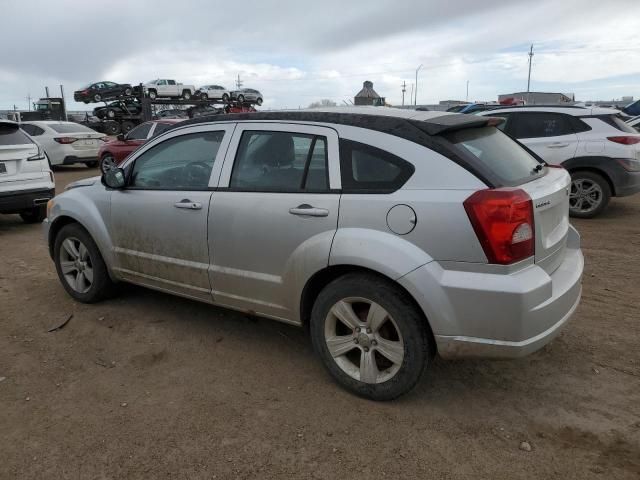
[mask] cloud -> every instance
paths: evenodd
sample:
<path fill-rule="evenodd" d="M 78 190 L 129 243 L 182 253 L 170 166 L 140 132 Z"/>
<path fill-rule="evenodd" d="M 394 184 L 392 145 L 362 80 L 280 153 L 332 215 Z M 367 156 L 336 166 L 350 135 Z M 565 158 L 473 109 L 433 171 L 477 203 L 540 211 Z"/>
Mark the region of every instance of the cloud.
<path fill-rule="evenodd" d="M 78 0 L 52 1 L 26 0 L 3 4 L 3 37 L 17 39 L 0 52 L 0 109 L 15 103 L 24 107 L 27 93 L 41 92 L 44 85 L 64 84 L 68 93 L 88 82 L 106 80 L 137 83 L 160 77 L 174 78 L 184 83 L 217 83 L 232 87 L 239 73 L 247 86 L 260 89 L 265 95 L 265 107 L 299 107 L 325 97 L 340 103 L 352 98 L 366 79 L 374 82 L 374 88 L 394 104 L 401 103 L 401 83 L 408 83 L 407 102 L 417 66 L 423 64 L 419 74 L 418 102 L 431 103 L 441 99 L 464 99 L 469 79 L 471 100 L 494 100 L 499 93 L 526 89 L 528 45 L 535 43 L 532 87 L 602 96 L 640 95 L 640 82 L 632 79 L 640 70 L 640 37 L 636 34 L 640 3 L 636 1 L 597 2 L 590 0 L 551 0 L 502 2 L 498 0 L 441 2 L 424 0 L 348 2 L 341 0 L 314 2 L 264 0 L 234 4 L 229 2 L 156 0 L 152 3 L 114 0 L 101 7 Z"/>

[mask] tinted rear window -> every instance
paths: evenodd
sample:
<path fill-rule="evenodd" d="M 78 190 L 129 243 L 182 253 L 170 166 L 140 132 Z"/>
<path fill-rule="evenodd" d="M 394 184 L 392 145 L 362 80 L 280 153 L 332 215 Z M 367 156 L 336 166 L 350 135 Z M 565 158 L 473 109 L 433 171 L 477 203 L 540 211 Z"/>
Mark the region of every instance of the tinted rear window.
<path fill-rule="evenodd" d="M 62 123 L 60 124 L 48 124 L 52 129 L 58 133 L 77 133 L 81 132 L 90 133 L 97 133 L 89 128 L 85 126 L 75 123 Z"/>
<path fill-rule="evenodd" d="M 637 133 L 637 130 L 636 130 L 619 117 L 616 115 L 602 115 L 595 118 L 597 118 L 618 130 L 627 133 Z"/>
<path fill-rule="evenodd" d="M 18 127 L 17 125 L 1 124 L 0 122 L 0 145 L 16 145 L 33 144 L 32 140 L 22 131 Z"/>
<path fill-rule="evenodd" d="M 493 176 L 497 177 L 502 185 L 511 186 L 524 183 L 537 177 L 542 173 L 539 167 L 540 162 L 517 143 L 494 127 L 484 127 L 459 130 L 447 134 L 446 138 L 454 145 L 465 153 L 468 159 L 468 153 L 472 155 L 475 163 L 479 162 L 481 166 L 478 170 L 491 172 Z"/>

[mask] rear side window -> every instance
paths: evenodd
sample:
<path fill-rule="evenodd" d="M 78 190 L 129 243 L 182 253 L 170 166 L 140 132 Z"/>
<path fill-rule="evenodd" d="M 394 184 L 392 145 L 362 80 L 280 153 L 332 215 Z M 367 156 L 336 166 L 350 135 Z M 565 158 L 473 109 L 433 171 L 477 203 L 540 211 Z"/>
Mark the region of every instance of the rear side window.
<path fill-rule="evenodd" d="M 462 155 L 467 158 L 471 155 L 473 161 L 469 163 L 481 163 L 480 171 L 489 171 L 499 179 L 501 185 L 508 186 L 518 185 L 534 179 L 542 173 L 541 165 L 538 160 L 531 155 L 515 141 L 495 128 L 491 127 L 484 127 L 480 128 L 472 128 L 455 131 L 445 135 L 450 142 L 462 151 Z"/>
<path fill-rule="evenodd" d="M 629 125 L 622 119 L 615 115 L 603 115 L 597 116 L 592 118 L 597 118 L 618 130 L 627 133 L 638 133 L 633 127 Z"/>
<path fill-rule="evenodd" d="M 328 190 L 328 178 L 326 137 L 299 133 L 272 131 L 244 131 L 237 152 L 230 182 L 230 188 L 239 190 L 273 192 L 322 192 Z"/>
<path fill-rule="evenodd" d="M 574 131 L 570 122 L 566 115 L 554 113 L 542 112 L 526 112 L 516 114 L 516 121 L 512 133 L 514 137 L 519 139 L 552 137 L 573 134 Z"/>
<path fill-rule="evenodd" d="M 16 125 L 8 124 L 4 124 L 0 123 L 0 145 L 18 145 L 33 144 L 33 141 Z"/>
<path fill-rule="evenodd" d="M 148 134 L 153 123 L 144 123 L 132 129 L 127 135 L 127 139 L 134 140 L 146 140 Z"/>
<path fill-rule="evenodd" d="M 340 154 L 342 187 L 344 193 L 391 193 L 402 187 L 415 171 L 414 165 L 388 152 L 372 146 L 349 140 L 341 139 L 340 144 Z"/>
<path fill-rule="evenodd" d="M 31 136 L 38 136 L 43 134 L 44 132 L 45 131 L 41 128 L 35 125 L 27 124 L 22 124 L 21 127 L 25 132 Z"/>
<path fill-rule="evenodd" d="M 77 133 L 81 132 L 92 133 L 96 133 L 95 131 L 85 126 L 75 123 L 61 123 L 59 124 L 48 124 L 52 129 L 58 133 Z"/>
<path fill-rule="evenodd" d="M 593 129 L 586 123 L 579 118 L 573 116 L 569 116 L 570 121 L 572 125 L 573 129 L 575 133 L 579 133 L 589 131 Z"/>

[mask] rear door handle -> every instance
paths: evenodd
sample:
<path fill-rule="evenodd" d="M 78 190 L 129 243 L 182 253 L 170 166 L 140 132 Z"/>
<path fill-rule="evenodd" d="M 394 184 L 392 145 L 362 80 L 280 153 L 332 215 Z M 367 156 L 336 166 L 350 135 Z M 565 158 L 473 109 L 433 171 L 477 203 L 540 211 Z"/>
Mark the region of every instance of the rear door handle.
<path fill-rule="evenodd" d="M 321 208 L 316 208 L 310 205 L 306 204 L 302 204 L 297 207 L 289 209 L 289 213 L 295 215 L 302 216 L 321 217 L 325 217 L 329 215 L 329 210 Z"/>
<path fill-rule="evenodd" d="M 174 207 L 183 209 L 198 210 L 202 209 L 202 203 L 198 202 L 194 202 L 188 199 L 184 199 L 179 202 L 174 203 Z"/>
<path fill-rule="evenodd" d="M 565 142 L 556 142 L 548 145 L 547 144 L 547 148 L 563 148 L 569 146 L 569 143 Z"/>

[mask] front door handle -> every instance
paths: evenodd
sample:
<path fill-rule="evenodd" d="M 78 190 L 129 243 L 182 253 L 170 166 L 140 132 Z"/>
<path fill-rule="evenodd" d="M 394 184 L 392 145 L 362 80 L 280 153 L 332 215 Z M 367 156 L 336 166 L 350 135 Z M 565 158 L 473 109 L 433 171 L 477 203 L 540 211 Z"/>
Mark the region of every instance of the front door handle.
<path fill-rule="evenodd" d="M 188 199 L 184 199 L 179 202 L 174 203 L 174 207 L 183 209 L 198 210 L 202 209 L 202 203 L 198 202 L 194 202 Z"/>
<path fill-rule="evenodd" d="M 547 144 L 547 148 L 563 148 L 569 146 L 569 143 L 565 142 L 556 142 L 548 145 Z"/>
<path fill-rule="evenodd" d="M 329 215 L 329 210 L 321 208 L 316 208 L 310 205 L 306 204 L 302 204 L 297 207 L 289 209 L 289 213 L 293 215 L 303 216 L 320 217 L 325 217 Z"/>

